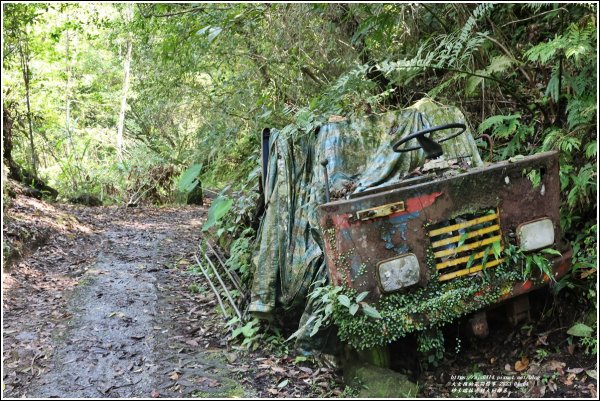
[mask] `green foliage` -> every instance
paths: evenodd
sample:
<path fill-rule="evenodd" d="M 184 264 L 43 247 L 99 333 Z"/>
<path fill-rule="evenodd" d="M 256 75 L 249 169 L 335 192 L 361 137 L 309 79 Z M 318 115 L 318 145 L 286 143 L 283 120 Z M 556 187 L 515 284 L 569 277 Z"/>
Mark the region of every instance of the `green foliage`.
<path fill-rule="evenodd" d="M 492 134 L 496 137 L 500 139 L 505 139 L 509 137 L 515 133 L 520 126 L 519 120 L 522 116 L 519 114 L 514 114 L 512 115 L 506 115 L 508 116 L 501 115 L 493 116 L 488 118 L 479 125 L 478 131 L 482 133 L 491 128 L 493 129 Z"/>
<path fill-rule="evenodd" d="M 248 227 L 233 241 L 230 247 L 229 252 L 230 255 L 226 262 L 226 266 L 237 272 L 244 283 L 248 283 L 253 274 L 254 269 L 252 262 L 252 255 L 255 232 L 252 228 Z"/>
<path fill-rule="evenodd" d="M 351 304 L 350 298 L 345 295 L 341 294 L 342 288 L 325 285 L 325 279 L 321 279 L 313 283 L 311 290 L 308 296 L 308 302 L 312 303 L 314 311 L 306 323 L 307 327 L 311 328 L 310 337 L 314 336 L 320 329 L 331 326 L 333 315 L 334 305 L 338 302 L 342 302 L 346 308 L 350 308 Z M 287 342 L 299 336 L 304 328 L 302 327 L 292 334 L 287 340 Z"/>
<path fill-rule="evenodd" d="M 203 225 L 202 230 L 205 231 L 218 224 L 223 217 L 228 213 L 231 208 L 233 204 L 233 200 L 223 196 L 220 196 L 213 201 L 208 211 L 208 215 L 207 220 Z"/>
<path fill-rule="evenodd" d="M 259 319 L 255 318 L 242 322 L 236 317 L 227 322 L 227 326 L 232 330 L 230 339 L 236 341 L 240 341 L 241 346 L 249 350 L 255 351 L 260 347 L 261 349 L 274 354 L 279 357 L 284 357 L 289 355 L 289 350 L 287 345 L 285 339 L 278 328 L 271 327 L 270 325 L 263 325 Z"/>
<path fill-rule="evenodd" d="M 417 349 L 422 356 L 424 357 L 426 365 L 430 365 L 437 366 L 438 362 L 442 360 L 445 352 L 444 341 L 444 336 L 440 327 L 433 327 L 418 333 L 417 338 Z"/>
<path fill-rule="evenodd" d="M 260 327 L 260 321 L 255 318 L 250 320 L 243 325 L 234 329 L 232 332 L 231 337 L 233 339 L 237 338 L 240 334 L 244 337 L 241 345 L 250 349 L 255 349 L 259 346 L 259 341 L 258 335 Z M 232 326 L 239 323 L 239 318 L 236 317 L 228 322 L 228 326 Z"/>
<path fill-rule="evenodd" d="M 590 327 L 582 323 L 577 323 L 568 330 L 567 333 L 568 334 L 572 336 L 581 337 L 586 337 L 591 336 L 594 330 Z"/>
<path fill-rule="evenodd" d="M 566 333 L 571 336 L 578 337 L 580 342 L 584 349 L 587 354 L 597 355 L 597 335 L 594 333 L 598 330 L 581 323 L 575 323 Z"/>
<path fill-rule="evenodd" d="M 368 291 L 358 294 L 352 301 L 348 296 L 344 294 L 338 295 L 337 300 L 339 304 L 347 308 L 350 314 L 350 315 L 354 316 L 360 309 L 367 316 L 376 319 L 380 319 L 382 318 L 378 311 L 367 303 L 363 301 L 366 297 L 368 295 Z"/>
<path fill-rule="evenodd" d="M 181 174 L 178 179 L 177 187 L 180 192 L 188 193 L 194 190 L 199 183 L 198 177 L 202 168 L 202 164 L 193 164 L 184 171 Z"/>
<path fill-rule="evenodd" d="M 541 250 L 535 253 L 528 253 L 524 252 L 516 246 L 509 243 L 504 252 L 505 259 L 507 263 L 509 262 L 512 267 L 518 271 L 520 270 L 522 280 L 526 280 L 533 276 L 545 275 L 551 280 L 555 281 L 555 280 L 548 257 L 556 256 L 560 256 L 560 252 L 549 248 Z M 536 271 L 533 270 L 535 266 Z M 550 255 L 547 257 L 544 255 Z"/>

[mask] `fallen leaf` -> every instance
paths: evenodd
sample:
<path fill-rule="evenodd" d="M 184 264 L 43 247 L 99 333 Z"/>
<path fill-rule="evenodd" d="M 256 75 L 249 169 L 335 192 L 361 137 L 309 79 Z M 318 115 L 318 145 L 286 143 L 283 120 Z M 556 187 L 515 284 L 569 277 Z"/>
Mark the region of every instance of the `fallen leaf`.
<path fill-rule="evenodd" d="M 590 384 L 587 386 L 590 391 L 592 398 L 596 398 L 597 396 L 597 391 L 594 384 Z"/>
<path fill-rule="evenodd" d="M 187 344 L 191 346 L 196 347 L 199 345 L 198 342 L 192 339 L 191 340 L 187 340 L 186 343 Z"/>
<path fill-rule="evenodd" d="M 509 372 L 513 370 L 512 369 L 511 365 L 507 363 L 505 366 L 505 370 Z"/>
<path fill-rule="evenodd" d="M 180 374 L 177 372 L 173 372 L 169 377 L 170 379 L 175 381 L 179 379 L 180 378 Z"/>
<path fill-rule="evenodd" d="M 539 336 L 536 342 L 536 346 L 543 345 L 548 345 L 547 340 L 548 335 L 543 335 Z"/>
<path fill-rule="evenodd" d="M 589 269 L 582 272 L 580 276 L 580 279 L 584 279 L 593 273 L 596 272 L 596 268 L 591 268 L 593 269 Z"/>
<path fill-rule="evenodd" d="M 544 365 L 547 371 L 556 371 L 562 375 L 564 373 L 563 369 L 566 365 L 566 363 L 555 360 L 551 360 Z"/>
<path fill-rule="evenodd" d="M 158 391 L 154 390 L 152 390 L 151 395 L 152 398 L 156 398 L 160 397 L 160 393 Z"/>
<path fill-rule="evenodd" d="M 571 356 L 572 354 L 573 356 L 575 348 L 575 344 L 570 344 L 567 346 L 567 350 Z"/>
<path fill-rule="evenodd" d="M 290 380 L 286 379 L 284 380 L 277 385 L 278 388 L 280 389 L 286 386 L 289 382 L 289 381 Z"/>
<path fill-rule="evenodd" d="M 576 377 L 576 375 L 572 373 L 568 375 L 564 381 L 564 384 L 568 386 L 571 386 L 573 383 L 573 381 Z"/>
<path fill-rule="evenodd" d="M 597 370 L 586 370 L 586 374 L 592 378 L 596 380 L 597 380 Z"/>
<path fill-rule="evenodd" d="M 208 377 L 201 377 L 196 380 L 199 383 L 204 384 L 209 387 L 212 388 L 216 387 L 220 385 L 219 381 L 216 380 Z"/>
<path fill-rule="evenodd" d="M 286 372 L 287 371 L 283 368 L 276 366 L 272 366 L 271 368 L 273 372 L 282 374 Z"/>
<path fill-rule="evenodd" d="M 280 392 L 276 389 L 274 388 L 270 388 L 267 391 L 271 394 L 276 395 Z"/>
<path fill-rule="evenodd" d="M 568 368 L 567 371 L 569 373 L 578 374 L 584 371 L 584 369 L 582 368 Z"/>
<path fill-rule="evenodd" d="M 521 372 L 527 369 L 529 365 L 529 360 L 527 357 L 523 357 L 515 363 L 515 367 L 514 367 L 517 372 Z"/>
<path fill-rule="evenodd" d="M 546 391 L 546 385 L 542 384 L 543 385 L 532 387 L 530 391 L 529 392 L 528 396 L 535 397 L 533 398 L 538 398 L 543 397 Z"/>

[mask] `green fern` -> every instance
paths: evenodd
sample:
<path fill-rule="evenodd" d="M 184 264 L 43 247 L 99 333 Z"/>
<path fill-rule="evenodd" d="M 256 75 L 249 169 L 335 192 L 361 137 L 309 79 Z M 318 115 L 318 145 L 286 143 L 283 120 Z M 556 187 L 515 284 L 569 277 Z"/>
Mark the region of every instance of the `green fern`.
<path fill-rule="evenodd" d="M 493 57 L 489 65 L 485 69 L 476 71 L 477 75 L 491 76 L 504 73 L 512 67 L 516 62 L 516 60 L 505 55 L 498 55 L 500 56 Z M 467 81 L 465 89 L 465 93 L 469 95 L 473 94 L 478 86 L 484 82 L 484 78 L 480 76 L 471 76 Z"/>
<path fill-rule="evenodd" d="M 567 106 L 567 120 L 569 129 L 575 129 L 582 126 L 589 125 L 594 122 L 596 117 L 597 105 L 595 96 L 591 95 L 584 98 L 577 98 L 570 100 Z"/>
<path fill-rule="evenodd" d="M 493 3 L 482 3 L 475 8 L 472 14 L 463 27 L 457 40 L 454 44 L 452 51 L 452 60 L 458 60 L 461 53 L 463 53 L 467 50 L 476 47 L 475 43 L 481 44 L 473 39 L 476 39 L 470 36 L 478 21 L 484 17 L 493 9 L 494 5 Z"/>
<path fill-rule="evenodd" d="M 482 133 L 491 128 L 492 128 L 492 134 L 499 138 L 507 138 L 516 131 L 520 124 L 519 120 L 522 116 L 519 114 L 514 114 L 510 115 L 498 115 L 490 117 L 483 121 L 478 128 L 478 132 Z"/>
<path fill-rule="evenodd" d="M 552 41 L 544 43 L 539 44 L 526 51 L 524 55 L 529 61 L 542 63 L 543 64 L 547 63 L 556 55 L 558 51 L 564 47 L 564 38 L 560 37 L 556 37 Z"/>

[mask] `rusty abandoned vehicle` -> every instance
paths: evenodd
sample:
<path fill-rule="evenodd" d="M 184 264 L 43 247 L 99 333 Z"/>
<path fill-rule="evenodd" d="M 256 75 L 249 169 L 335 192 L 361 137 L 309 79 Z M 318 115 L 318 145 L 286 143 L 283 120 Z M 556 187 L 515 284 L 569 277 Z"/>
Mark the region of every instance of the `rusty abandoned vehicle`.
<path fill-rule="evenodd" d="M 525 294 L 556 280 L 568 271 L 572 254 L 568 244 L 562 240 L 559 221 L 559 169 L 557 152 L 548 152 L 526 157 L 520 156 L 494 163 L 483 161 L 465 118 L 457 108 L 441 105 L 429 99 L 423 99 L 407 109 L 357 121 L 343 120 L 308 128 L 306 133 L 290 133 L 268 130 L 263 133 L 263 180 L 266 208 L 258 238 L 259 246 L 250 310 L 261 316 L 302 308 L 299 329 L 295 334 L 298 347 L 308 349 L 319 345 L 318 336 L 330 315 L 340 339 L 355 349 L 381 349 L 410 333 L 428 332 L 463 316 L 474 315 L 474 334 L 486 335 L 485 308 L 510 300 L 513 312 L 509 317 L 515 323 L 528 316 L 528 303 Z M 311 290 L 328 283 L 338 300 L 324 312 L 320 298 L 311 297 Z"/>

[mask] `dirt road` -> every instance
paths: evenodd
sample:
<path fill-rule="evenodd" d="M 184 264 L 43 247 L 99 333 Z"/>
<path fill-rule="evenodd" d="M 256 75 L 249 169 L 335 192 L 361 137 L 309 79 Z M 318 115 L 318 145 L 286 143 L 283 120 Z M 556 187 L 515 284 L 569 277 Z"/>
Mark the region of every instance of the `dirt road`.
<path fill-rule="evenodd" d="M 190 284 L 196 279 L 177 267 L 186 265 L 198 239 L 204 210 L 196 208 L 158 209 L 79 209 L 77 230 L 61 238 L 56 238 L 14 268 L 15 274 L 13 285 L 4 294 L 6 305 L 4 317 L 6 367 L 13 371 L 6 376 L 7 396 L 50 397 L 142 397 L 161 395 L 182 395 L 208 391 L 214 394 L 235 391 L 242 395 L 250 395 L 229 378 L 223 362 L 211 356 L 211 346 L 218 345 L 218 340 L 210 336 L 222 323 L 222 318 L 213 314 L 214 301 L 210 295 L 202 296 L 195 311 L 184 311 L 178 297 L 192 295 L 181 291 L 181 285 Z M 204 343 L 179 344 L 176 330 L 186 328 L 179 323 L 183 315 L 189 318 L 188 325 L 202 317 L 208 318 L 202 329 L 206 334 Z"/>

